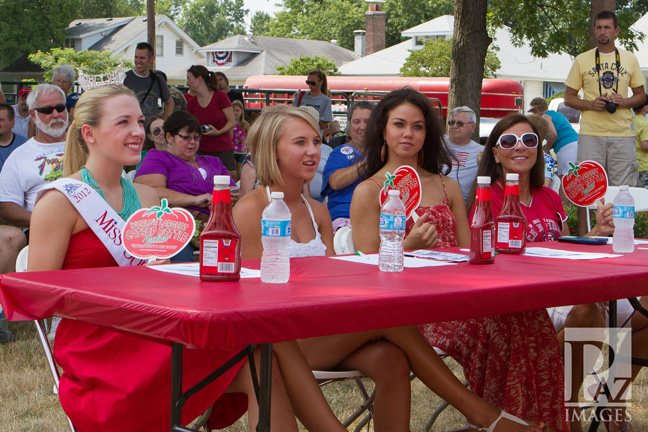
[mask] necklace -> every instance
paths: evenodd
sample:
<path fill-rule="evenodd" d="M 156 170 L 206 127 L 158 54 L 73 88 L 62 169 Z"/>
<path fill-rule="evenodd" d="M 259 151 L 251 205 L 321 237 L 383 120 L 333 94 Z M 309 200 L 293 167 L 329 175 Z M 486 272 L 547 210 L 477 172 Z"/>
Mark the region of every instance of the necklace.
<path fill-rule="evenodd" d="M 121 181 L 123 205 L 122 211 L 117 214 L 124 220 L 128 219 L 128 217 L 142 207 L 134 187 L 130 182 L 123 177 L 119 180 Z M 105 199 L 104 194 L 99 185 L 95 181 L 90 173 L 85 166 L 82 166 L 81 173 L 82 181 L 89 185 L 101 195 L 101 197 Z"/>

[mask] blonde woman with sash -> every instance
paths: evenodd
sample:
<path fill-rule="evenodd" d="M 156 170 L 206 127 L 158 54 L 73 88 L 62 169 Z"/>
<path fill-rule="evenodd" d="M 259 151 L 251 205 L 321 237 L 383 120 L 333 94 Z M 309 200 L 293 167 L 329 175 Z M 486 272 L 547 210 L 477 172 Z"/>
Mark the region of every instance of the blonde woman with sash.
<path fill-rule="evenodd" d="M 68 131 L 64 165 L 64 178 L 55 182 L 41 196 L 32 215 L 28 270 L 33 271 L 132 265 L 142 265 L 142 261 L 125 255 L 117 237 L 125 221 L 136 209 L 160 204 L 154 189 L 141 184 L 133 185 L 121 177 L 123 165 L 137 165 L 144 138 L 144 118 L 134 94 L 124 86 L 108 85 L 84 92 L 76 105 L 75 118 Z M 61 404 L 78 431 L 168 431 L 170 399 L 171 347 L 75 320 L 63 319 L 56 334 L 55 357 L 63 372 L 60 384 Z M 273 362 L 272 402 L 272 429 L 283 431 L 298 431 L 287 389 L 293 391 L 296 411 L 304 414 L 302 420 L 310 430 L 345 431 L 330 411 L 296 345 L 289 342 L 274 345 L 283 370 L 290 370 L 290 379 L 284 381 L 276 358 Z M 250 431 L 256 426 L 258 410 L 248 367 L 242 361 L 187 401 L 182 422 L 186 424 L 214 404 L 210 424 L 212 428 L 225 428 L 249 409 Z M 184 352 L 184 385 L 192 386 L 231 358 L 236 352 L 223 350 L 188 350 Z"/>

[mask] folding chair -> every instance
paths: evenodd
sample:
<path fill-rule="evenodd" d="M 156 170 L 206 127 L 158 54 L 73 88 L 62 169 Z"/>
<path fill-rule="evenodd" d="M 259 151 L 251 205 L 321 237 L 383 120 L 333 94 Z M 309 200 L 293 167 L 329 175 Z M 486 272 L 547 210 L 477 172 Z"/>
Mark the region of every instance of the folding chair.
<path fill-rule="evenodd" d="M 59 388 L 60 374 L 47 337 L 47 333 L 46 320 L 39 321 L 35 319 L 34 323 L 50 369 L 55 383 L 53 389 L 54 394 L 59 394 Z M 16 263 L 16 272 L 23 272 L 27 271 L 28 252 L 29 246 L 22 249 L 17 258 Z M 69 425 L 72 432 L 77 432 L 68 416 L 66 416 Z"/>
<path fill-rule="evenodd" d="M 351 254 L 355 253 L 355 250 L 351 228 L 351 227 L 346 226 L 337 230 L 334 236 L 334 250 L 336 255 Z"/>
<path fill-rule="evenodd" d="M 373 403 L 375 395 L 375 390 L 370 394 L 361 379 L 368 378 L 357 370 L 345 371 L 323 371 L 313 370 L 313 374 L 321 388 L 332 383 L 350 380 L 354 380 L 363 398 L 363 403 L 346 419 L 342 422 L 344 427 L 348 427 L 366 412 L 366 415 L 354 429 L 355 432 L 362 430 L 366 426 L 368 432 L 370 429 L 370 423 L 373 416 Z"/>

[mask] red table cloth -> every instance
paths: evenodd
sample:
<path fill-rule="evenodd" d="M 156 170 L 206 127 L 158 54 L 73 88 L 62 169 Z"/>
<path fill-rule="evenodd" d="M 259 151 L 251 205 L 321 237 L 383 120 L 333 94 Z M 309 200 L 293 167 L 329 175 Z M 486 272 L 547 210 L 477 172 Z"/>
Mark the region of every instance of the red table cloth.
<path fill-rule="evenodd" d="M 470 318 L 563 305 L 593 302 L 648 294 L 648 250 L 638 250 L 623 257 L 581 261 L 498 254 L 495 264 L 478 266 L 464 263 L 449 266 L 406 269 L 401 273 L 381 273 L 376 266 L 341 261 L 325 257 L 291 259 L 291 280 L 284 285 L 264 284 L 258 278 L 232 283 L 201 282 L 198 278 L 161 272 L 144 267 L 133 267 L 4 274 L 0 280 L 0 300 L 9 320 L 39 319 L 56 315 L 130 332 L 166 343 L 177 342 L 200 348 L 237 348 L 252 343 L 276 342 L 301 338 L 428 322 Z M 541 246 L 588 252 L 612 252 L 612 246 L 588 246 L 553 242 Z M 259 261 L 244 262 L 245 267 L 259 268 Z"/>

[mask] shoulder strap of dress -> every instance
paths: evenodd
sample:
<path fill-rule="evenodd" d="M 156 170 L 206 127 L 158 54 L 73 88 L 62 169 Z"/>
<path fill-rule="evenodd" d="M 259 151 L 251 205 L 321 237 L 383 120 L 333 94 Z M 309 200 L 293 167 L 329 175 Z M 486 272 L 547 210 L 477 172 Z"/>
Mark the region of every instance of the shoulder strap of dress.
<path fill-rule="evenodd" d="M 271 200 L 271 192 L 269 187 L 267 184 L 266 189 L 267 196 L 269 203 Z"/>
<path fill-rule="evenodd" d="M 146 264 L 146 260 L 139 259 L 130 255 L 123 246 L 121 235 L 124 228 L 125 222 L 115 211 L 92 187 L 85 183 L 71 178 L 62 178 L 45 186 L 38 192 L 37 201 L 47 189 L 55 189 L 61 192 L 71 203 L 115 260 L 119 266 L 134 266 Z"/>
<path fill-rule="evenodd" d="M 372 179 L 371 177 L 367 179 L 375 183 L 378 187 L 382 189 L 383 185 L 381 185 L 378 181 L 373 178 Z"/>
<path fill-rule="evenodd" d="M 446 199 L 448 198 L 448 196 L 444 180 L 442 174 L 439 174 L 442 185 Z"/>
<path fill-rule="evenodd" d="M 315 232 L 316 236 L 317 236 L 318 231 L 318 227 L 316 222 L 310 205 L 302 193 L 301 198 L 302 200 L 306 206 L 311 218 Z"/>

